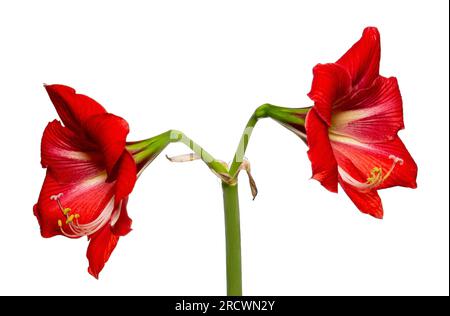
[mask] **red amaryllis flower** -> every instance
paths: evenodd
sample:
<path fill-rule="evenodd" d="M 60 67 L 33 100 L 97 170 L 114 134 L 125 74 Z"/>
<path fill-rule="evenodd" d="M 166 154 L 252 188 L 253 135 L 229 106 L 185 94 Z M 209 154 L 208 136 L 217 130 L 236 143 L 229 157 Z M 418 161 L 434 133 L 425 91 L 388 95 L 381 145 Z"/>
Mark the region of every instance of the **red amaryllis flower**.
<path fill-rule="evenodd" d="M 62 235 L 72 238 L 87 236 L 90 241 L 87 253 L 90 274 L 97 278 L 100 272 L 116 246 L 120 236 L 126 235 L 131 229 L 131 220 L 128 216 L 126 207 L 128 198 L 135 184 L 137 172 L 136 164 L 132 156 L 126 149 L 126 137 L 129 131 L 128 124 L 124 119 L 109 113 L 98 103 L 89 97 L 77 93 L 72 88 L 60 85 L 49 85 L 45 87 L 64 125 L 56 120 L 48 124 L 43 134 L 41 150 L 42 166 L 47 169 L 46 177 L 37 203 L 33 208 L 40 224 L 42 236 L 47 238 L 57 235 Z"/>
<path fill-rule="evenodd" d="M 306 130 L 309 149 L 308 154 L 312 164 L 313 178 L 321 182 L 324 187 L 333 192 L 337 192 L 338 182 L 358 208 L 363 212 L 378 218 L 383 218 L 383 208 L 377 190 L 394 186 L 416 187 L 417 166 L 397 134 L 404 127 L 402 105 L 402 100 L 396 78 L 386 78 L 379 75 L 380 53 L 380 37 L 377 28 L 365 28 L 361 39 L 335 63 L 317 65 L 314 69 L 314 78 L 309 96 L 314 102 L 314 107 L 308 113 L 306 119 Z"/>

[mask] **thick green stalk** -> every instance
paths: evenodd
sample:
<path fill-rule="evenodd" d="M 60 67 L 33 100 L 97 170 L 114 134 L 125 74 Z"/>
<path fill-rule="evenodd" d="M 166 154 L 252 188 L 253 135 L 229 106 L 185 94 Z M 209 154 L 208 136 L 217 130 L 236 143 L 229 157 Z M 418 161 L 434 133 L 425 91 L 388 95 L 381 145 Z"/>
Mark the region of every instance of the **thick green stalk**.
<path fill-rule="evenodd" d="M 140 142 L 128 143 L 127 148 L 133 156 L 138 166 L 138 172 L 141 173 L 145 168 L 169 143 L 180 142 L 187 146 L 201 159 L 205 162 L 212 171 L 222 179 L 222 183 L 224 206 L 226 245 L 227 292 L 228 296 L 242 296 L 241 245 L 240 228 L 239 199 L 238 194 L 238 181 L 237 177 L 243 163 L 247 147 L 254 128 L 259 119 L 269 117 L 279 122 L 300 136 L 306 139 L 306 136 L 304 128 L 306 115 L 310 108 L 294 109 L 279 107 L 269 104 L 265 104 L 256 109 L 247 124 L 229 170 L 225 164 L 217 160 L 201 147 L 181 132 L 172 130 L 152 138 Z"/>
<path fill-rule="evenodd" d="M 226 242 L 226 256 L 227 278 L 227 296 L 242 296 L 242 279 L 241 256 L 240 222 L 238 184 L 237 176 L 239 172 L 240 167 L 244 160 L 245 153 L 254 128 L 260 118 L 266 117 L 266 112 L 270 104 L 264 104 L 257 109 L 251 117 L 248 122 L 241 138 L 231 165 L 228 172 L 233 184 L 222 183 L 224 203 L 225 224 Z"/>
<path fill-rule="evenodd" d="M 244 159 L 248 144 L 254 128 L 259 119 L 269 117 L 279 122 L 289 128 L 292 123 L 292 130 L 297 127 L 304 128 L 306 114 L 310 108 L 295 109 L 280 107 L 269 104 L 263 104 L 256 110 L 249 120 L 246 126 L 240 141 L 228 173 L 230 177 L 232 185 L 226 183 L 222 183 L 224 199 L 226 235 L 226 251 L 227 273 L 227 292 L 229 296 L 238 296 L 242 295 L 241 247 L 240 236 L 240 218 L 239 213 L 238 182 L 237 177 Z M 300 136 L 302 131 L 298 131 Z"/>
<path fill-rule="evenodd" d="M 222 182 L 224 205 L 226 244 L 226 259 L 227 281 L 227 296 L 242 296 L 242 281 L 241 258 L 240 218 L 239 209 L 238 184 L 232 185 L 231 185 Z"/>

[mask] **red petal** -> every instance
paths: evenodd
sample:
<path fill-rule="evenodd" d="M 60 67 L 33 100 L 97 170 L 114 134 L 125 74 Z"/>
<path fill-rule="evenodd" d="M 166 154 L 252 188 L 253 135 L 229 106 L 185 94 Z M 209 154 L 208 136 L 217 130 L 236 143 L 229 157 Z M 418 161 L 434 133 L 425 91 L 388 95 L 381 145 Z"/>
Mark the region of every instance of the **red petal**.
<path fill-rule="evenodd" d="M 378 77 L 381 51 L 380 42 L 380 35 L 376 27 L 369 27 L 364 30 L 361 39 L 352 46 L 336 63 L 339 64 L 346 68 L 350 74 L 352 79 L 352 86 L 356 89 L 365 88 L 371 86 L 373 81 Z"/>
<path fill-rule="evenodd" d="M 355 94 L 338 102 L 334 108 L 330 132 L 355 138 L 362 142 L 382 142 L 394 139 L 399 131 L 404 128 L 403 117 L 402 100 L 398 85 L 396 78 L 390 78 L 378 77 L 370 88 L 359 91 Z"/>
<path fill-rule="evenodd" d="M 112 225 L 111 229 L 112 233 L 118 236 L 124 236 L 128 234 L 132 229 L 131 230 L 132 221 L 130 217 L 128 215 L 127 208 L 128 198 L 125 198 L 122 202 L 120 206 L 119 217 L 114 225 Z"/>
<path fill-rule="evenodd" d="M 115 176 L 116 180 L 115 185 L 116 183 L 116 203 L 123 200 L 125 198 L 131 193 L 133 189 L 137 179 L 137 171 L 136 164 L 133 158 L 130 153 L 125 150 L 122 155 L 117 165 L 117 171 L 113 172 L 118 175 Z"/>
<path fill-rule="evenodd" d="M 84 95 L 76 94 L 76 91 L 70 87 L 62 85 L 45 85 L 46 90 L 58 113 L 65 126 L 75 131 L 79 130 L 82 123 L 92 116 L 97 114 L 106 113 L 105 109 L 98 103 L 94 100 Z"/>
<path fill-rule="evenodd" d="M 42 236 L 46 238 L 62 234 L 58 225 L 58 220 L 66 221 L 63 214 L 56 201 L 51 199 L 51 196 L 63 193 L 60 200 L 64 208 L 71 208 L 71 214 L 80 214 L 79 223 L 83 224 L 91 222 L 98 217 L 111 201 L 114 195 L 114 184 L 105 182 L 106 178 L 106 174 L 101 174 L 96 177 L 82 180 L 78 182 L 70 183 L 64 183 L 58 182 L 52 174 L 51 170 L 48 170 L 37 204 L 34 209 L 35 215 L 37 216 L 41 229 Z"/>
<path fill-rule="evenodd" d="M 314 107 L 322 119 L 329 125 L 331 124 L 331 112 L 334 103 L 349 93 L 351 86 L 351 80 L 347 70 L 336 64 L 320 64 L 314 67 L 313 72 L 314 75 L 311 90 L 308 95 L 315 103 Z"/>
<path fill-rule="evenodd" d="M 394 156 L 402 159 L 403 164 L 397 163 L 392 172 L 376 189 L 380 189 L 395 186 L 401 186 L 405 187 L 416 188 L 417 166 L 413 159 L 398 136 L 394 140 L 381 143 L 375 143 L 367 144 L 358 142 L 354 139 L 344 138 L 334 139 L 332 136 L 332 145 L 336 159 L 340 167 L 350 174 L 354 178 L 364 183 L 370 175 L 371 170 L 375 167 L 381 167 L 385 175 L 393 165 L 394 160 L 389 157 Z M 353 165 L 359 172 L 352 172 Z"/>
<path fill-rule="evenodd" d="M 397 165 L 390 176 L 380 185 L 379 189 L 390 188 L 388 187 L 399 186 L 411 188 L 417 188 L 417 179 L 418 169 L 417 165 L 405 146 L 399 137 L 397 137 L 393 140 L 385 144 L 377 144 L 374 146 L 378 151 L 393 152 L 394 155 L 402 159 L 403 164 Z M 381 164 L 387 168 L 388 164 L 385 160 L 385 162 Z M 388 163 L 392 163 L 391 159 Z"/>
<path fill-rule="evenodd" d="M 41 147 L 41 162 L 43 167 L 51 170 L 53 176 L 60 182 L 76 182 L 82 179 L 94 177 L 104 171 L 103 160 L 102 156 L 95 152 L 93 145 L 82 139 L 76 134 L 69 129 L 62 126 L 59 122 L 55 120 L 47 125 L 43 135 Z"/>
<path fill-rule="evenodd" d="M 318 115 L 314 109 L 313 109 L 308 112 L 306 119 L 306 127 L 309 150 L 308 155 L 312 165 L 313 174 L 312 178 L 317 180 L 327 189 L 333 192 L 337 192 L 338 175 L 337 170 L 337 164 L 335 160 L 328 136 L 328 128 Z"/>
<path fill-rule="evenodd" d="M 111 225 L 107 225 L 91 237 L 89 245 L 87 252 L 87 257 L 89 261 L 89 265 L 88 272 L 93 276 L 98 279 L 99 275 L 108 259 L 115 248 L 119 240 L 119 236 L 114 235 L 111 231 Z"/>
<path fill-rule="evenodd" d="M 84 128 L 86 133 L 91 140 L 99 146 L 104 158 L 108 174 L 110 175 L 116 163 L 124 151 L 126 142 L 126 137 L 129 131 L 128 123 L 123 118 L 110 114 L 102 114 L 100 115 L 93 116 L 85 122 Z"/>
<path fill-rule="evenodd" d="M 346 193 L 361 212 L 368 214 L 376 218 L 381 219 L 383 218 L 383 209 L 381 200 L 377 192 L 374 190 L 364 193 L 355 189 L 349 185 L 345 182 L 339 177 L 339 182 Z"/>

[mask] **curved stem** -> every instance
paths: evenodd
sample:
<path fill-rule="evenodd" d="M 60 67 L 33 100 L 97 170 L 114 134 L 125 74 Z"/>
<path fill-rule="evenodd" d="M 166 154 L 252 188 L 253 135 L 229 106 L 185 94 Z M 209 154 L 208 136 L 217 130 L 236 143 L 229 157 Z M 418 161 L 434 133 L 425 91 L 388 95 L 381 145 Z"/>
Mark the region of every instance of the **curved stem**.
<path fill-rule="evenodd" d="M 216 159 L 204 149 L 183 133 L 179 131 L 172 130 L 171 142 L 179 142 L 184 144 L 191 149 L 194 153 L 198 155 L 202 161 L 206 163 L 209 168 L 218 174 L 228 174 L 227 167 L 220 161 Z"/>
<path fill-rule="evenodd" d="M 237 177 L 243 163 L 245 155 L 253 130 L 259 119 L 269 117 L 287 127 L 293 131 L 303 139 L 303 134 L 306 141 L 306 136 L 304 128 L 306 115 L 310 108 L 306 108 L 296 109 L 280 107 L 269 104 L 264 104 L 257 108 L 249 120 L 244 130 L 231 165 L 228 172 L 234 186 L 226 183 L 222 184 L 224 199 L 226 238 L 227 285 L 227 292 L 229 296 L 235 296 L 242 295 L 241 247 L 240 234 L 240 218 L 239 211 L 238 182 Z"/>
<path fill-rule="evenodd" d="M 138 176 L 154 158 L 160 154 L 169 143 L 180 142 L 184 144 L 192 150 L 200 159 L 202 159 L 211 170 L 222 179 L 222 185 L 224 205 L 226 244 L 227 288 L 227 294 L 230 296 L 242 296 L 241 242 L 240 235 L 240 222 L 238 188 L 238 182 L 237 178 L 242 165 L 247 147 L 254 128 L 260 118 L 270 117 L 287 127 L 306 140 L 306 136 L 304 127 L 306 115 L 310 108 L 294 109 L 279 107 L 269 104 L 264 104 L 257 108 L 249 120 L 240 141 L 231 165 L 229 170 L 225 164 L 215 158 L 183 133 L 175 130 L 170 130 L 160 135 L 143 141 L 132 143 L 128 143 L 126 148 L 133 156 L 138 167 Z"/>
<path fill-rule="evenodd" d="M 242 296 L 242 278 L 241 255 L 240 220 L 239 206 L 238 187 L 237 175 L 244 160 L 245 153 L 254 128 L 260 118 L 266 117 L 266 111 L 270 104 L 264 104 L 257 109 L 248 121 L 241 138 L 232 163 L 228 172 L 231 179 L 235 180 L 233 184 L 222 183 L 223 196 L 224 202 L 225 227 L 226 241 L 226 257 L 227 279 L 227 296 Z"/>
<path fill-rule="evenodd" d="M 268 104 L 264 104 L 257 108 L 249 120 L 246 126 L 242 135 L 237 149 L 231 165 L 229 171 L 230 177 L 233 178 L 237 175 L 240 165 L 243 163 L 248 144 L 254 129 L 259 119 L 267 117 L 267 110 L 272 105 Z"/>
<path fill-rule="evenodd" d="M 244 160 L 245 153 L 254 128 L 259 119 L 270 117 L 295 133 L 306 142 L 306 131 L 304 127 L 306 115 L 311 108 L 312 107 L 298 108 L 291 108 L 281 107 L 266 103 L 257 108 L 245 127 L 244 131 L 229 170 L 230 177 L 233 179 L 236 177 L 240 167 Z"/>
<path fill-rule="evenodd" d="M 225 165 L 216 159 L 200 146 L 182 132 L 175 130 L 169 130 L 169 131 L 148 139 L 136 142 L 127 143 L 126 149 L 132 154 L 138 168 L 139 175 L 148 166 L 150 162 L 154 160 L 170 143 L 175 143 L 179 142 L 184 144 L 188 147 L 215 173 L 221 175 L 228 175 L 228 171 Z"/>

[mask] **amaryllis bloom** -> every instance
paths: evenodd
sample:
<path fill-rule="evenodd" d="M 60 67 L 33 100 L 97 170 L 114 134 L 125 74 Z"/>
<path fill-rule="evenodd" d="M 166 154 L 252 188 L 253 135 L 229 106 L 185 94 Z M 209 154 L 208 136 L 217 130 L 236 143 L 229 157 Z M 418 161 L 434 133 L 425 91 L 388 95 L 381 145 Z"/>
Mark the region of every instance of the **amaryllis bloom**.
<path fill-rule="evenodd" d="M 89 273 L 97 278 L 118 242 L 119 238 L 130 232 L 132 222 L 127 213 L 127 201 L 137 179 L 137 167 L 132 155 L 126 149 L 126 137 L 129 131 L 128 123 L 122 118 L 109 113 L 98 103 L 85 95 L 77 94 L 74 89 L 61 85 L 47 85 L 45 87 L 64 125 L 56 120 L 48 124 L 42 137 L 41 154 L 42 167 L 47 168 L 46 177 L 37 203 L 34 207 L 34 213 L 38 218 L 42 236 L 46 238 L 61 235 L 71 238 L 87 236 L 90 240 L 87 255 L 89 262 Z"/>
<path fill-rule="evenodd" d="M 315 65 L 313 72 L 314 76 L 311 91 L 308 95 L 314 102 L 314 106 L 306 108 L 286 108 L 265 104 L 256 111 L 257 117 L 271 117 L 292 131 L 309 145 L 308 156 L 312 163 L 313 179 L 317 180 L 330 191 L 337 192 L 339 183 L 360 211 L 378 218 L 383 218 L 383 208 L 377 190 L 397 186 L 416 188 L 417 166 L 397 134 L 404 127 L 403 118 L 402 100 L 396 77 L 386 78 L 379 75 L 380 53 L 380 37 L 377 28 L 369 27 L 364 30 L 362 37 L 350 50 L 335 63 Z"/>
<path fill-rule="evenodd" d="M 309 96 L 314 102 L 314 107 L 308 112 L 305 125 L 309 149 L 308 154 L 312 164 L 313 178 L 319 181 L 324 187 L 333 192 L 338 192 L 338 182 L 350 198 L 361 211 L 378 218 L 383 218 L 383 208 L 377 190 L 397 186 L 416 188 L 417 166 L 397 134 L 404 126 L 403 119 L 402 100 L 397 81 L 395 77 L 387 78 L 379 75 L 380 55 L 380 37 L 377 28 L 369 27 L 364 30 L 362 37 L 354 46 L 335 63 L 317 65 L 314 69 L 314 78 Z"/>

